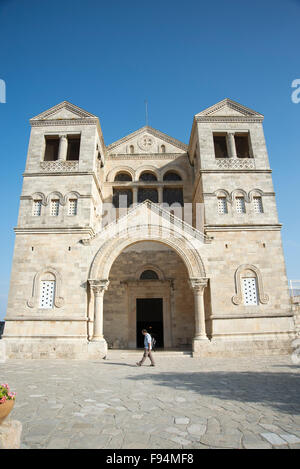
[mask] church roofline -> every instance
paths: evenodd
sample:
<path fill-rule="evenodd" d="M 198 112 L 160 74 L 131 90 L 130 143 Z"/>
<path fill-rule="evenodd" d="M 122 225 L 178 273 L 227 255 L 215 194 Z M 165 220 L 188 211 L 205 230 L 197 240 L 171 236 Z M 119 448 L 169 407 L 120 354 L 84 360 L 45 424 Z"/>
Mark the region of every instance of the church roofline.
<path fill-rule="evenodd" d="M 134 137 L 135 137 L 143 133 L 143 132 L 147 132 L 175 146 L 176 146 L 181 149 L 185 152 L 187 152 L 188 146 L 188 145 L 152 127 L 148 126 L 144 126 L 139 129 L 116 141 L 107 146 L 107 148 L 108 152 L 109 152 L 118 146 L 125 143 Z"/>
<path fill-rule="evenodd" d="M 75 114 L 77 114 L 79 119 L 82 118 L 97 119 L 98 121 L 98 117 L 75 105 L 67 101 L 63 101 L 46 110 L 30 119 L 30 122 L 33 122 L 41 120 L 46 120 L 48 119 L 54 114 L 61 109 L 66 109 L 71 112 Z"/>
<path fill-rule="evenodd" d="M 246 117 L 253 117 L 264 118 L 264 116 L 256 111 L 253 110 L 229 98 L 226 98 L 222 100 L 207 108 L 206 108 L 195 115 L 195 119 L 196 118 L 203 116 L 209 116 L 220 109 L 221 109 L 226 106 L 227 106 L 235 110 Z M 224 117 L 222 116 L 215 116 L 218 117 Z M 227 117 L 231 117 L 233 116 L 229 116 Z"/>

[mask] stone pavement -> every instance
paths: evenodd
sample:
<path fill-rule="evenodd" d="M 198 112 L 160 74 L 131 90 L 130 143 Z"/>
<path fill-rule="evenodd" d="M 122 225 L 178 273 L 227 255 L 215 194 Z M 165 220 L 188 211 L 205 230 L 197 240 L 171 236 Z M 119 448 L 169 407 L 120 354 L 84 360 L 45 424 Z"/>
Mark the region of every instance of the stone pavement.
<path fill-rule="evenodd" d="M 144 448 L 159 449 L 180 448 L 300 448 L 300 366 L 293 364 L 289 356 L 276 356 L 259 358 L 193 359 L 189 357 L 164 357 L 160 354 L 155 355 L 157 366 L 153 368 L 147 364 L 142 367 L 135 367 L 136 355 L 123 356 L 114 350 L 107 360 L 89 362 L 77 361 L 15 360 L 0 364 L 0 382 L 7 382 L 18 395 L 11 418 L 22 421 L 23 429 L 21 448 Z"/>

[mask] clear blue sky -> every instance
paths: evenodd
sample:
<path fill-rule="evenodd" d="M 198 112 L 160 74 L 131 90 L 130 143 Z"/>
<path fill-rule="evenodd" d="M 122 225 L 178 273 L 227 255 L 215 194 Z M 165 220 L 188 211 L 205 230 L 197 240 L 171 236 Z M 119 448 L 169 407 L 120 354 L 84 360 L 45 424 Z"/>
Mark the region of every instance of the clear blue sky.
<path fill-rule="evenodd" d="M 145 125 L 144 99 L 149 99 L 149 125 L 185 142 L 188 141 L 194 114 L 226 97 L 233 99 L 265 115 L 264 126 L 274 181 L 280 221 L 283 225 L 283 239 L 289 279 L 300 279 L 300 222 L 298 201 L 300 142 L 300 104 L 294 104 L 291 99 L 291 82 L 300 77 L 299 47 L 300 41 L 300 1 L 290 0 L 213 1 L 189 0 L 131 1 L 68 0 L 0 0 L 0 79 L 5 80 L 7 88 L 7 103 L 0 105 L 1 199 L 0 319 L 4 318 L 13 251 L 14 237 L 13 227 L 17 224 L 18 209 L 29 136 L 29 118 L 66 99 L 100 117 L 106 145 Z"/>

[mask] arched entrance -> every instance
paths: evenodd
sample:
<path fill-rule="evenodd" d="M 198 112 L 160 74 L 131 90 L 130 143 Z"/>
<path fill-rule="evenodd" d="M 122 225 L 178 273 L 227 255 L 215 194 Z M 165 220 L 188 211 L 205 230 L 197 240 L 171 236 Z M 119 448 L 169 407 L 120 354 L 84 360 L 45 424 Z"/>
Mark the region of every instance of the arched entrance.
<path fill-rule="evenodd" d="M 110 348 L 136 348 L 143 347 L 143 338 L 141 331 L 144 327 L 156 338 L 157 348 L 164 349 L 191 349 L 195 329 L 194 318 L 194 300 L 192 291 L 189 284 L 189 276 L 185 264 L 175 251 L 162 243 L 150 241 L 143 241 L 129 246 L 116 258 L 111 268 L 109 276 L 109 284 L 104 296 L 103 334 Z"/>
<path fill-rule="evenodd" d="M 148 241 L 160 243 L 168 248 L 173 250 L 179 257 L 185 266 L 187 273 L 188 285 L 193 289 L 194 303 L 194 326 L 193 349 L 199 348 L 200 341 L 207 341 L 206 329 L 205 325 L 204 290 L 207 285 L 207 280 L 203 263 L 199 253 L 203 245 L 204 241 L 198 236 L 199 232 L 194 233 L 192 229 L 186 230 L 174 223 L 170 226 L 165 226 L 162 224 L 138 224 L 138 226 L 127 224 L 126 228 L 120 230 L 112 236 L 105 232 L 107 238 L 98 240 L 100 245 L 92 264 L 90 274 L 89 283 L 94 301 L 93 328 L 93 333 L 90 339 L 95 342 L 105 342 L 103 330 L 103 304 L 104 292 L 109 288 L 109 276 L 113 264 L 120 254 L 130 246 L 142 242 Z M 133 346 L 132 342 L 128 345 Z M 136 345 L 136 337 L 134 341 Z"/>

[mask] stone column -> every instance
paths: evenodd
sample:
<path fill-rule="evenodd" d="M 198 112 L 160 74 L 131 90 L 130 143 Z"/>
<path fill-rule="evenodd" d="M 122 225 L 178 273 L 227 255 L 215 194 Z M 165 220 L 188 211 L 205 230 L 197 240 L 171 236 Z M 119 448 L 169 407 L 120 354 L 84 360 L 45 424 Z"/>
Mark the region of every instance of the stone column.
<path fill-rule="evenodd" d="M 59 147 L 58 156 L 58 160 L 65 161 L 66 161 L 67 155 L 68 142 L 67 135 L 60 135 Z"/>
<path fill-rule="evenodd" d="M 158 188 L 158 203 L 161 204 L 163 203 L 163 188 L 164 187 L 160 186 Z"/>
<path fill-rule="evenodd" d="M 190 284 L 194 292 L 195 316 L 195 336 L 193 340 L 193 350 L 195 350 L 200 341 L 208 341 L 206 333 L 205 318 L 204 295 L 204 290 L 207 285 L 207 278 L 197 278 L 195 279 L 190 279 Z"/>
<path fill-rule="evenodd" d="M 229 157 L 232 158 L 237 158 L 237 155 L 235 141 L 235 137 L 234 139 L 235 134 L 234 132 L 230 132 L 226 135 L 228 135 L 228 139 Z"/>
<path fill-rule="evenodd" d="M 133 192 L 133 203 L 135 206 L 138 202 L 138 187 L 134 187 L 132 188 Z"/>
<path fill-rule="evenodd" d="M 90 286 L 94 294 L 94 327 L 92 341 L 95 342 L 100 341 L 104 341 L 103 330 L 103 299 L 105 290 L 107 290 L 109 284 L 109 280 L 89 280 Z"/>

